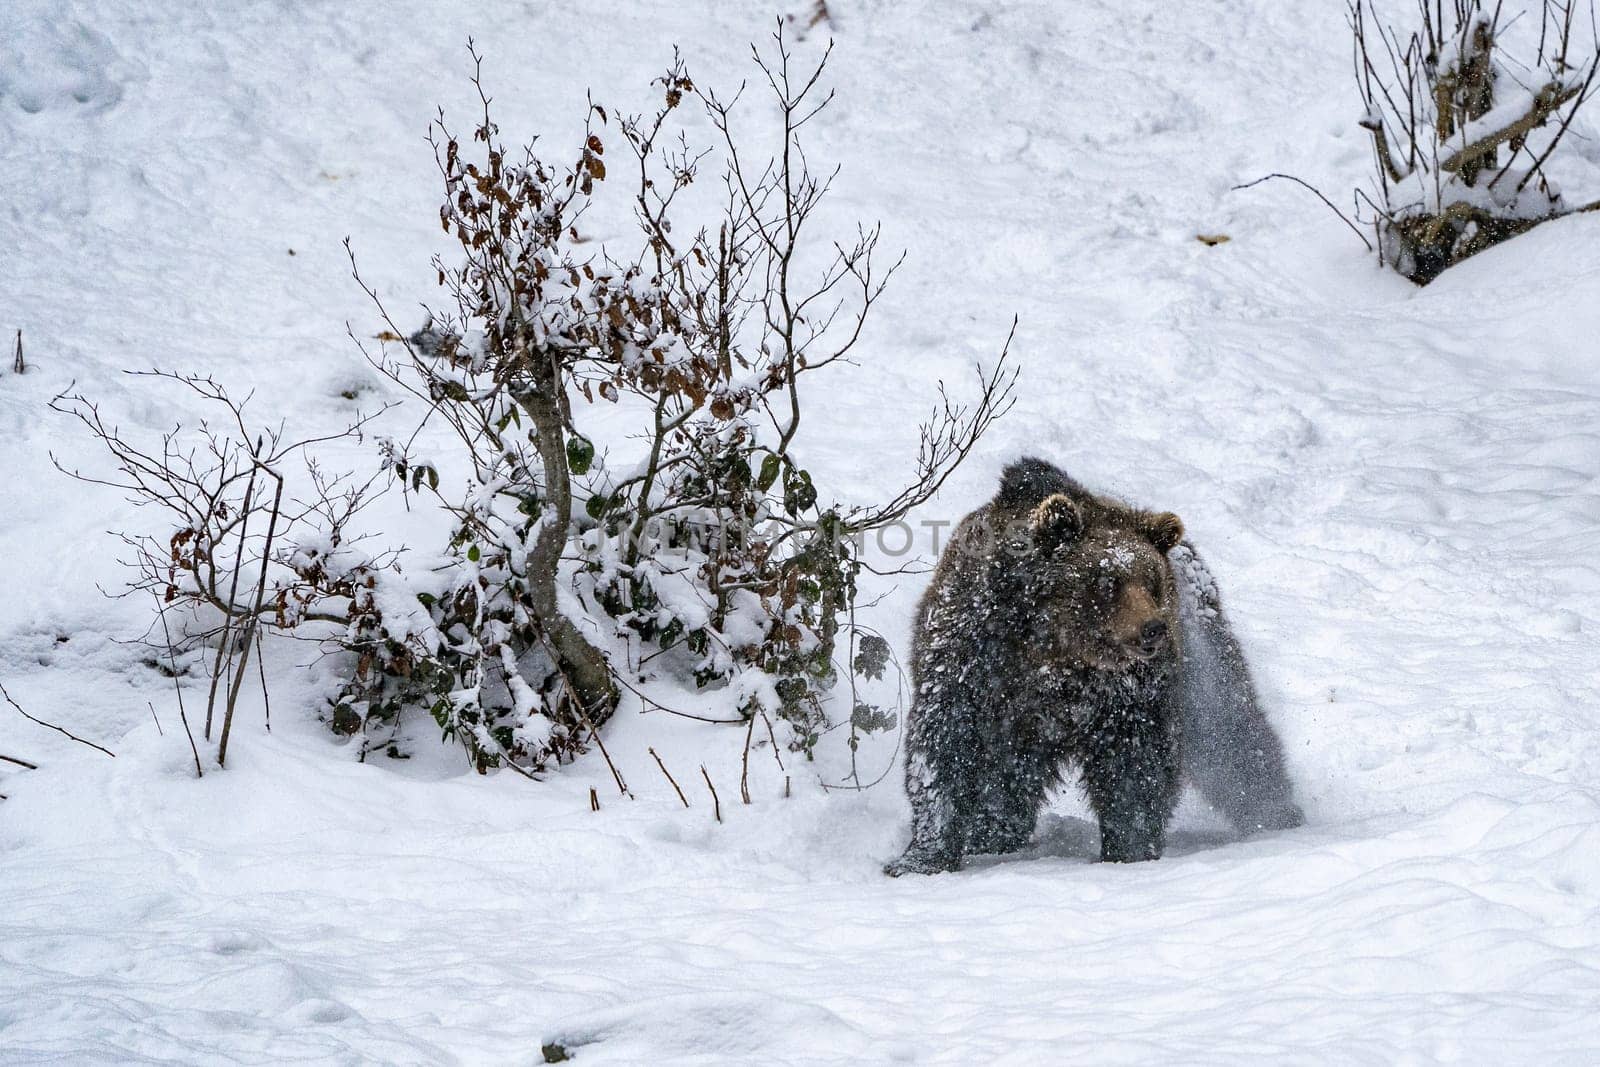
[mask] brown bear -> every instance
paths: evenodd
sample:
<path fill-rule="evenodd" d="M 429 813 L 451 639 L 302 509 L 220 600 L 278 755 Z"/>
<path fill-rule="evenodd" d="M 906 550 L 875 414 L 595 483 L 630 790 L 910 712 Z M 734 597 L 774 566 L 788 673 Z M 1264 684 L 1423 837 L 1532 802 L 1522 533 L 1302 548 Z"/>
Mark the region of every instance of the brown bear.
<path fill-rule="evenodd" d="M 1300 825 L 1279 742 L 1258 704 L 1242 655 L 1223 616 L 1214 581 L 1186 540 L 1177 515 L 1141 510 L 1089 491 L 1046 461 L 1029 458 L 1006 468 L 996 497 L 957 526 L 918 608 L 913 647 L 913 704 L 908 716 L 906 785 L 913 811 L 913 837 L 903 856 L 885 868 L 888 874 L 955 870 L 966 853 L 1009 853 L 1027 844 L 1050 791 L 1076 766 L 1100 824 L 1103 861 L 1158 859 L 1184 777 L 1244 833 Z"/>

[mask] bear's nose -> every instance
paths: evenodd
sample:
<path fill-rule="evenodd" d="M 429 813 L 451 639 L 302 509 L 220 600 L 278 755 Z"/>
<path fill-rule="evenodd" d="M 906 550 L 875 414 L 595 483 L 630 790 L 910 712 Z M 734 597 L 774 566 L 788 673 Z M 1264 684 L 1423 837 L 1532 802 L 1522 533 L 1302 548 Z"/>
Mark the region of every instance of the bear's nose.
<path fill-rule="evenodd" d="M 1141 644 L 1148 650 L 1154 650 L 1163 644 L 1168 636 L 1168 627 L 1166 622 L 1159 620 L 1153 620 L 1145 624 L 1140 631 Z"/>

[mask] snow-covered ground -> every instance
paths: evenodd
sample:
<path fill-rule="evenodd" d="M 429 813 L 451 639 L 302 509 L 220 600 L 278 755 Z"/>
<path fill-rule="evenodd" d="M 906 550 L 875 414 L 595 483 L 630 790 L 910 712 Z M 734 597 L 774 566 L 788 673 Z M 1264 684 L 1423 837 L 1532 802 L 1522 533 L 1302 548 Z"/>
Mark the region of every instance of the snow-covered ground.
<path fill-rule="evenodd" d="M 879 309 L 862 364 L 818 384 L 812 468 L 866 501 L 902 479 L 937 378 L 960 384 L 1020 315 L 1021 404 L 922 517 L 953 520 L 988 496 L 1001 462 L 1025 449 L 1052 457 L 1088 483 L 1179 513 L 1217 572 L 1289 751 L 1309 826 L 1240 843 L 1190 801 L 1168 857 L 1153 865 L 1099 866 L 1081 802 L 1065 794 L 1031 854 L 935 878 L 883 878 L 907 831 L 897 774 L 864 795 L 821 790 L 839 767 L 789 764 L 792 796 L 769 752 L 751 763 L 753 805 L 737 803 L 741 739 L 661 716 L 623 715 L 607 741 L 637 800 L 620 799 L 597 755 L 540 783 L 468 773 L 458 752 L 421 745 L 412 761 L 359 764 L 313 717 L 331 672 L 304 647 L 269 648 L 273 733 L 247 708 L 226 770 L 194 781 L 170 680 L 140 662 L 144 605 L 99 597 L 122 579 L 109 529 L 139 529 L 148 516 L 53 471 L 48 454 L 91 463 L 89 443 L 44 403 L 74 379 L 126 428 L 152 434 L 194 411 L 122 369 L 158 366 L 212 373 L 256 395 L 256 414 L 308 429 L 336 426 L 382 392 L 343 329 L 375 330 L 339 243 L 350 234 L 367 275 L 398 308 L 431 297 L 437 181 L 422 133 L 437 103 L 467 116 L 467 35 L 478 38 L 505 132 L 571 136 L 589 86 L 603 102 L 640 109 L 676 41 L 702 84 L 736 85 L 772 9 L 712 1 L 168 4 L 127 0 L 10 0 L 0 32 L 0 341 L 23 328 L 30 373 L 0 378 L 0 680 L 23 707 L 113 747 L 113 761 L 0 710 L 0 752 L 43 765 L 0 772 L 0 1063 L 266 1062 L 531 1063 L 555 1040 L 585 1063 L 1516 1062 L 1589 1064 L 1600 1060 L 1600 583 L 1590 539 L 1600 528 L 1600 215 L 1555 222 L 1457 268 L 1423 292 L 1378 269 L 1351 233 L 1308 194 L 1286 183 L 1229 189 L 1275 169 L 1343 194 L 1367 173 L 1340 5 L 1251 1 L 833 0 L 837 104 L 813 133 L 817 155 L 843 162 L 833 217 L 879 219 L 908 262 Z M 1600 194 L 1600 138 L 1582 122 L 1563 176 L 1584 200 Z M 869 617 L 903 650 L 920 577 L 907 577 Z M 652 745 L 689 789 L 685 811 L 646 751 Z M 896 757 L 892 736 L 865 745 L 862 763 L 879 770 Z M 721 792 L 721 825 L 695 772 L 701 759 Z"/>

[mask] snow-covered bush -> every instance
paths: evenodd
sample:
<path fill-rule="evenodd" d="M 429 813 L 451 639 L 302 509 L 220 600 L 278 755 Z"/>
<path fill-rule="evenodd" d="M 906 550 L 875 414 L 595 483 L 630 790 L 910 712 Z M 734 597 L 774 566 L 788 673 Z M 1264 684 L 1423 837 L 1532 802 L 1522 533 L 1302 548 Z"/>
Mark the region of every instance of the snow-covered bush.
<path fill-rule="evenodd" d="M 418 328 L 400 328 L 356 271 L 387 326 L 369 360 L 421 403 L 422 418 L 405 442 L 381 439 L 381 463 L 405 493 L 441 507 L 451 528 L 439 565 L 403 572 L 395 552 L 366 553 L 353 532 L 373 482 L 322 470 L 312 450 L 330 438 L 287 440 L 281 430 L 256 432 L 224 386 L 206 378 L 156 372 L 196 392 L 222 416 L 148 446 L 128 441 L 81 395 L 56 400 L 108 449 L 116 473 L 102 480 L 171 515 L 161 533 L 131 536 L 132 591 L 154 595 L 153 634 L 174 660 L 180 648 L 215 644 L 204 736 L 223 706 L 219 763 L 252 650 L 270 630 L 323 641 L 346 654 L 350 673 L 328 708 L 332 729 L 387 748 L 407 710 L 424 709 L 482 772 L 502 765 L 529 774 L 578 754 L 629 693 L 653 708 L 652 684 L 719 690 L 714 720 L 740 726 L 747 749 L 759 721 L 767 738 L 809 754 L 824 731 L 846 723 L 853 752 L 857 733 L 892 726 L 894 715 L 860 698 L 855 676 L 880 677 L 890 656 L 883 639 L 852 626 L 862 539 L 928 499 L 1010 405 L 1009 341 L 968 407 L 941 400 L 924 426 L 909 485 L 885 502 L 845 506 L 803 464 L 804 376 L 857 359 L 866 319 L 898 263 L 880 266 L 876 226 L 839 241 L 812 231 L 832 177 L 811 171 L 798 132 L 832 100 L 820 86 L 827 57 L 800 71 L 780 21 L 771 58 L 756 57 L 780 122 L 769 158 L 734 131 L 735 103 L 699 89 L 678 59 L 656 83 L 662 102 L 650 116 L 616 117 L 594 104 L 568 165 L 503 142 L 473 60 L 482 113 L 465 144 L 439 117 L 431 133 L 445 194 L 439 220 L 460 249 L 432 263 L 447 300 Z M 575 225 L 586 212 L 607 210 L 604 129 L 617 129 L 631 180 L 618 192 L 636 224 L 629 247 L 588 247 Z M 679 211 L 709 158 L 721 159 L 712 206 Z M 716 142 L 692 147 L 675 120 L 689 107 L 703 109 Z M 444 424 L 450 444 L 436 458 L 416 450 L 428 424 Z M 360 437 L 371 415 L 334 437 Z"/>
<path fill-rule="evenodd" d="M 1425 284 L 1454 263 L 1555 217 L 1600 206 L 1600 202 L 1575 207 L 1545 173 L 1547 164 L 1596 86 L 1597 62 L 1591 8 L 1588 43 L 1580 39 L 1579 6 L 1572 0 L 1544 0 L 1538 7 L 1539 25 L 1520 27 L 1532 54 L 1503 58 L 1502 35 L 1513 21 L 1498 2 L 1488 11 L 1481 0 L 1417 0 L 1418 28 L 1406 36 L 1378 18 L 1370 0 L 1349 3 L 1357 82 L 1365 110 L 1362 125 L 1371 132 L 1376 164 L 1376 196 L 1358 194 L 1373 211 L 1381 258 L 1415 283 Z"/>
<path fill-rule="evenodd" d="M 336 702 L 335 727 L 352 732 L 391 723 L 410 705 L 426 706 L 447 735 L 461 739 L 480 769 L 506 764 L 530 771 L 570 758 L 612 713 L 625 690 L 651 705 L 650 682 L 657 677 L 731 691 L 732 724 L 784 728 L 791 746 L 808 752 L 831 723 L 829 694 L 840 675 L 841 632 L 854 601 L 861 537 L 927 500 L 1007 406 L 1013 377 L 1002 353 L 970 408 L 943 403 L 924 427 L 913 481 L 890 501 L 846 508 L 813 480 L 800 455 L 804 376 L 854 357 L 868 315 L 897 264 L 877 264 L 878 229 L 861 227 L 845 242 L 811 232 L 832 177 L 811 171 L 798 133 L 832 98 L 819 87 L 827 57 L 801 72 L 780 23 L 771 60 L 756 56 L 781 123 L 776 151 L 756 163 L 734 128 L 735 103 L 699 89 L 678 59 L 656 83 L 662 102 L 651 115 L 615 118 L 631 180 L 622 191 L 636 224 L 634 245 L 587 248 L 573 222 L 601 204 L 610 113 L 594 104 L 569 166 L 503 143 L 476 74 L 483 112 L 466 146 L 440 119 L 432 137 L 446 191 L 440 222 L 460 242 L 459 260 L 433 263 L 449 300 L 419 330 L 402 329 L 386 313 L 385 349 L 368 357 L 451 428 L 461 452 L 438 464 L 391 443 L 385 460 L 409 491 L 427 495 L 450 513 L 454 526 L 443 589 L 418 592 L 432 625 L 393 627 L 376 611 L 365 616 L 354 677 Z M 721 190 L 713 212 L 685 223 L 678 200 L 715 156 Z M 705 109 L 718 143 L 692 147 L 674 120 L 688 107 Z M 845 713 L 853 731 L 892 723 L 892 716 L 851 699 Z M 621 436 L 585 412 L 596 404 L 638 413 Z M 627 463 L 610 458 L 627 437 L 642 457 Z M 844 672 L 860 658 L 847 640 Z"/>
<path fill-rule="evenodd" d="M 314 446 L 345 438 L 358 438 L 376 413 L 359 418 L 341 433 L 315 438 L 288 439 L 282 426 L 252 427 L 246 404 L 213 378 L 153 370 L 134 375 L 189 391 L 213 414 L 192 427 L 177 425 L 157 442 L 137 442 L 106 420 L 94 402 L 79 393 L 56 396 L 50 408 L 77 420 L 106 449 L 113 470 L 91 473 L 58 464 L 71 477 L 122 491 L 134 503 L 165 515 L 161 533 L 123 534 L 131 577 L 119 596 L 150 596 L 155 609 L 147 639 L 166 658 L 161 669 L 178 674 L 181 659 L 193 659 L 211 675 L 201 736 L 209 742 L 216 731 L 218 764 L 225 764 L 236 703 L 263 633 L 314 627 L 346 635 L 343 643 L 355 644 L 375 602 L 381 576 L 398 573 L 394 552 L 368 553 L 351 527 L 371 498 L 374 479 L 326 473 L 311 452 Z"/>

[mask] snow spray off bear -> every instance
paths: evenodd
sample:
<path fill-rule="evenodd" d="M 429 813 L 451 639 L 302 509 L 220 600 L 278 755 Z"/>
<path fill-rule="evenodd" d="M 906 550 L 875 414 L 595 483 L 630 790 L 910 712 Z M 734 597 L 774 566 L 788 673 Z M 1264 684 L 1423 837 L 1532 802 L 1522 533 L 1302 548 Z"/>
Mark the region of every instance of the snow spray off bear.
<path fill-rule="evenodd" d="M 1075 766 L 1101 826 L 1102 860 L 1127 861 L 1158 859 L 1184 778 L 1244 833 L 1300 825 L 1279 741 L 1259 707 L 1243 657 L 1222 612 L 1214 581 L 1186 540 L 1177 515 L 1139 510 L 1090 492 L 1048 462 L 1026 458 L 1005 469 L 997 496 L 958 525 L 918 608 L 913 655 L 914 702 L 907 722 L 907 788 L 913 812 L 912 843 L 886 870 L 891 875 L 955 870 L 965 854 L 1013 852 L 1027 844 L 1051 789 Z"/>

